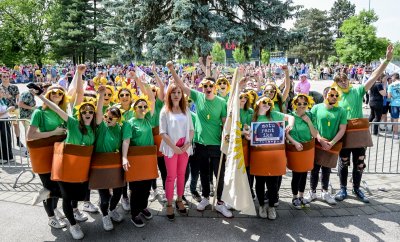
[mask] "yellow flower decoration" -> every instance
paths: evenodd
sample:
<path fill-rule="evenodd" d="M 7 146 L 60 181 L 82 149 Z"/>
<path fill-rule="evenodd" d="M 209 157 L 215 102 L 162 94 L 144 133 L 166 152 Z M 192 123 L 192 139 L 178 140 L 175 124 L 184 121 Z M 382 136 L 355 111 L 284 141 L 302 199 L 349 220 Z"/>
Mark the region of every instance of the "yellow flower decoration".
<path fill-rule="evenodd" d="M 114 102 L 118 102 L 119 98 L 119 96 L 118 96 L 120 92 L 120 90 L 124 88 L 124 89 L 128 89 L 130 91 L 131 95 L 131 99 L 133 100 L 137 97 L 136 93 L 136 89 L 135 88 L 131 88 L 131 85 L 129 85 L 125 87 L 117 87 L 117 91 L 115 92 L 114 93 Z"/>
<path fill-rule="evenodd" d="M 106 87 L 106 89 L 110 90 L 112 95 L 110 101 L 110 102 L 114 103 L 119 99 L 116 99 L 115 92 L 115 91 L 114 87 L 113 87 L 109 85 L 104 86 Z M 99 99 L 99 94 L 97 94 L 97 99 Z"/>
<path fill-rule="evenodd" d="M 138 100 L 142 100 L 146 102 L 148 107 L 147 111 L 150 111 L 151 110 L 151 106 L 152 102 L 150 102 L 147 95 L 142 94 L 139 96 L 135 95 L 134 102 L 135 104 Z M 132 110 L 134 111 L 134 109 L 132 106 Z"/>
<path fill-rule="evenodd" d="M 226 82 L 227 84 L 226 93 L 229 93 L 230 91 L 230 82 L 224 77 L 220 77 L 222 78 L 218 78 L 216 83 L 216 87 L 217 91 L 218 89 L 222 89 L 220 87 L 221 82 Z"/>
<path fill-rule="evenodd" d="M 94 106 L 93 107 L 93 108 L 95 111 L 96 113 L 96 106 L 94 102 L 83 102 L 80 104 L 75 106 L 75 111 L 76 109 L 75 115 L 78 119 L 79 121 L 80 119 L 80 110 L 83 106 L 88 105 Z"/>
<path fill-rule="evenodd" d="M 93 78 L 94 85 L 94 89 L 97 91 L 99 86 L 102 85 L 106 85 L 108 81 L 105 77 L 99 77 L 97 76 Z"/>
<path fill-rule="evenodd" d="M 264 96 L 261 96 L 256 102 L 257 107 L 261 102 L 265 100 L 267 102 L 271 104 L 270 109 L 271 110 L 275 109 L 274 108 L 274 101 L 268 97 Z"/>
<path fill-rule="evenodd" d="M 348 93 L 352 87 L 352 86 L 350 83 L 349 86 L 345 89 L 342 88 L 335 82 L 330 86 L 336 89 L 340 94 L 341 96 L 344 93 Z"/>
<path fill-rule="evenodd" d="M 298 106 L 297 106 L 296 102 L 299 97 L 303 97 L 307 99 L 308 106 L 306 107 L 309 109 L 313 108 L 312 107 L 315 103 L 313 99 L 313 97 L 303 94 L 299 94 L 297 95 L 293 98 L 293 99 L 291 103 L 294 110 L 297 110 Z"/>

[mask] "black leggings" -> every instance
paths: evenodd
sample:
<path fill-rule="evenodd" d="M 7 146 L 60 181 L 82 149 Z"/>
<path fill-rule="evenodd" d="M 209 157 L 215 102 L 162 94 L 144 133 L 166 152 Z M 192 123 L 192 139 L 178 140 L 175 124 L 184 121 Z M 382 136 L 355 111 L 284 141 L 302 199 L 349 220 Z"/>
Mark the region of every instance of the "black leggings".
<path fill-rule="evenodd" d="M 58 201 L 61 196 L 61 192 L 57 182 L 51 180 L 51 173 L 47 173 L 45 174 L 39 174 L 39 177 L 42 183 L 44 188 L 50 190 L 50 198 L 47 199 L 43 201 L 43 205 L 48 217 L 53 217 L 54 215 L 54 209 L 57 208 Z"/>
<path fill-rule="evenodd" d="M 88 182 L 82 183 L 76 183 L 58 182 L 62 195 L 63 201 L 63 210 L 66 217 L 71 225 L 75 225 L 76 221 L 74 217 L 73 210 L 75 208 L 77 208 L 78 202 L 79 201 L 83 201 L 85 198 L 87 194 L 88 186 Z"/>
<path fill-rule="evenodd" d="M 164 157 L 162 155 L 161 157 L 157 157 L 158 168 L 161 174 L 163 189 L 164 191 L 165 189 L 165 185 L 167 173 Z M 152 180 L 152 188 L 154 191 L 157 187 L 157 179 L 153 179 L 155 180 Z"/>
<path fill-rule="evenodd" d="M 113 191 L 111 196 L 110 191 L 110 189 L 100 189 L 98 190 L 100 198 L 100 209 L 104 217 L 108 215 L 108 210 L 112 211 L 113 210 L 115 209 L 121 197 L 123 188 L 122 187 L 120 188 L 116 188 L 112 189 Z"/>
<path fill-rule="evenodd" d="M 132 218 L 134 218 L 147 207 L 148 203 L 148 199 L 150 194 L 151 185 L 153 180 L 143 180 L 145 181 L 141 181 L 129 182 L 129 187 L 131 191 L 130 202 L 131 210 L 131 214 Z"/>
<path fill-rule="evenodd" d="M 310 185 L 311 190 L 314 194 L 316 191 L 316 189 L 318 185 L 319 176 L 319 172 L 321 169 L 321 177 L 322 189 L 326 191 L 327 191 L 329 186 L 329 182 L 331 170 L 331 168 L 321 166 L 321 165 L 314 163 L 314 167 L 312 171 L 311 170 Z"/>
<path fill-rule="evenodd" d="M 307 172 L 296 172 L 292 171 L 292 175 L 293 175 L 291 183 L 292 194 L 295 195 L 299 194 L 297 193 L 299 192 L 304 193 L 305 188 L 306 184 L 307 176 Z"/>
<path fill-rule="evenodd" d="M 269 207 L 273 207 L 276 202 L 278 202 L 278 180 L 279 180 L 278 176 L 255 176 L 256 184 L 256 192 L 260 207 L 261 206 L 265 205 L 264 204 L 265 184 L 267 186 L 268 192 L 269 202 L 268 200 L 269 206 Z"/>

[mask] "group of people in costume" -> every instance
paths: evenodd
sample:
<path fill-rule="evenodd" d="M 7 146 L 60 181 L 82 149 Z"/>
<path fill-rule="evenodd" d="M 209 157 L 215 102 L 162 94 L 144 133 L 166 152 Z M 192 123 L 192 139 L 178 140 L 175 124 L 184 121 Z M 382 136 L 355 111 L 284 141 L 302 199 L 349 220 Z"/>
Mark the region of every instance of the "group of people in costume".
<path fill-rule="evenodd" d="M 54 228 L 63 228 L 67 226 L 63 219 L 64 215 L 70 224 L 69 231 L 74 239 L 82 239 L 84 234 L 78 223 L 88 219 L 78 208 L 78 201 L 87 201 L 91 190 L 98 190 L 100 207 L 104 231 L 113 230 L 115 222 L 122 222 L 124 215 L 116 210 L 120 200 L 123 209 L 130 212 L 132 223 L 137 227 L 146 226 L 145 221 L 153 218 L 148 206 L 148 200 L 160 172 L 166 196 L 166 217 L 173 222 L 176 210 L 182 215 L 188 215 L 187 201 L 184 192 L 190 173 L 190 190 L 197 203 L 197 211 L 204 211 L 210 204 L 210 197 L 213 192 L 210 181 L 219 174 L 223 178 L 225 173 L 225 157 L 221 158 L 221 144 L 222 128 L 228 115 L 227 108 L 231 81 L 238 81 L 240 88 L 240 120 L 242 124 L 242 140 L 249 182 L 253 197 L 258 199 L 260 217 L 274 220 L 277 216 L 275 208 L 279 205 L 279 189 L 287 168 L 293 172 L 291 186 L 293 197 L 292 204 L 296 208 L 310 207 L 310 202 L 318 198 L 316 194 L 320 170 L 322 187 L 320 197 L 330 205 L 347 198 L 347 179 L 351 153 L 353 170 L 353 191 L 360 200 L 368 202 L 367 198 L 360 189 L 366 147 L 372 145 L 367 123 L 362 117 L 362 97 L 384 71 L 393 54 L 393 48 L 390 44 L 387 50 L 386 59 L 373 73 L 364 85 L 352 87 L 345 72 L 335 76 L 333 85 L 324 90 L 322 103 L 315 104 L 312 97 L 304 93 L 299 93 L 290 100 L 291 111 L 287 113 L 287 102 L 291 85 L 287 66 L 281 66 L 284 73 L 283 91 L 274 83 L 265 83 L 261 94 L 246 88 L 252 77 L 251 70 L 240 69 L 241 77 L 233 80 L 231 76 L 220 75 L 216 78 L 212 77 L 211 58 L 207 58 L 204 66 L 205 78 L 198 84 L 199 91 L 189 87 L 182 76 L 178 75 L 172 62 L 165 63 L 172 77 L 166 82 L 160 80 L 154 67 L 153 72 L 158 85 L 149 85 L 133 71 L 129 71 L 126 76 L 134 81 L 129 85 L 112 86 L 101 80 L 94 80 L 96 92 L 84 92 L 82 76 L 85 71 L 85 65 L 79 65 L 69 90 L 57 85 L 50 86 L 45 92 L 39 88 L 29 89 L 44 104 L 34 111 L 27 134 L 27 143 L 34 172 L 38 173 L 44 187 L 35 198 L 34 203 L 42 202 L 49 219 L 49 225 Z M 282 146 L 249 146 L 251 122 L 280 121 L 285 122 L 286 141 Z M 230 205 L 222 200 L 224 178 L 216 184 L 216 211 L 229 218 L 233 216 Z M 341 189 L 334 197 L 328 191 L 329 175 L 338 162 Z M 307 172 L 311 172 L 310 191 L 305 195 Z M 58 198 L 62 198 L 62 207 L 64 214 L 57 210 Z M 197 191 L 197 182 L 200 175 L 202 197 Z M 176 198 L 174 203 L 174 189 L 176 183 Z M 191 111 L 195 104 L 195 112 Z"/>

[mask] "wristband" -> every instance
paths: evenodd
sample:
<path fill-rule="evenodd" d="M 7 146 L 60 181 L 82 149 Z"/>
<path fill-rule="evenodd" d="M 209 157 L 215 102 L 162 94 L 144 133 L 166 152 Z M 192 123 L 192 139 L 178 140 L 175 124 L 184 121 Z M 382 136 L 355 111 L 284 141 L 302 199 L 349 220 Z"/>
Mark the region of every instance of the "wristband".
<path fill-rule="evenodd" d="M 332 145 L 332 146 L 336 144 L 337 143 L 333 140 L 331 141 Z"/>
<path fill-rule="evenodd" d="M 389 64 L 390 62 L 390 60 L 385 59 L 383 63 L 385 64 Z"/>

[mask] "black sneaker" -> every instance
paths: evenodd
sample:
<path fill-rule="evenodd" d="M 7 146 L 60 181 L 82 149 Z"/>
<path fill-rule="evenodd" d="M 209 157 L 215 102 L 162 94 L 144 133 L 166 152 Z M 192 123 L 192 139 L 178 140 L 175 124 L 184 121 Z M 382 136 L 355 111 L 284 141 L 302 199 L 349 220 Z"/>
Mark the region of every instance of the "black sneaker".
<path fill-rule="evenodd" d="M 195 201 L 200 202 L 202 199 L 200 195 L 197 191 L 193 191 L 195 192 L 192 192 L 192 197 Z"/>
<path fill-rule="evenodd" d="M 145 217 L 145 219 L 149 220 L 153 218 L 153 217 L 150 211 L 146 208 L 147 209 L 142 210 L 141 214 Z"/>
<path fill-rule="evenodd" d="M 352 192 L 363 202 L 365 203 L 369 203 L 369 200 L 359 188 L 357 189 L 353 188 Z"/>
<path fill-rule="evenodd" d="M 145 226 L 145 224 L 139 215 L 131 219 L 131 221 L 136 227 L 141 228 Z"/>

